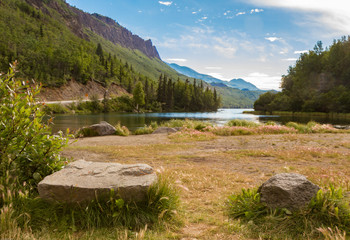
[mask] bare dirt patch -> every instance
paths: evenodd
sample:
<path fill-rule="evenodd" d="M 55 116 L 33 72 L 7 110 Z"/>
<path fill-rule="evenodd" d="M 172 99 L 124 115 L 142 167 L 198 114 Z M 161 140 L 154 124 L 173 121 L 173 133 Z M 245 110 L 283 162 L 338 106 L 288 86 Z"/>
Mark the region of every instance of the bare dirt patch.
<path fill-rule="evenodd" d="M 95 96 L 99 99 L 103 98 L 106 91 L 108 88 L 108 97 L 113 96 L 118 96 L 128 94 L 126 90 L 118 85 L 113 83 L 107 88 L 98 82 L 94 81 L 90 81 L 85 84 L 80 83 L 74 80 L 70 80 L 65 84 L 63 86 L 51 88 L 52 87 L 43 87 L 39 95 L 40 101 L 52 101 L 73 100 L 86 99 L 90 96 Z"/>

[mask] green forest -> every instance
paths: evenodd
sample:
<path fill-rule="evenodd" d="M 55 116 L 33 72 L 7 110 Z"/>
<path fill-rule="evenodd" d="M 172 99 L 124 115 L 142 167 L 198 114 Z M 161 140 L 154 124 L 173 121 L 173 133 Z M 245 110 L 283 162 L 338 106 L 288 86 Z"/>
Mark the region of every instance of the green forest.
<path fill-rule="evenodd" d="M 58 87 L 73 79 L 79 82 L 84 83 L 93 79 L 101 83 L 106 87 L 113 82 L 123 87 L 131 94 L 140 92 L 140 84 L 143 92 L 141 96 L 144 100 L 139 99 L 132 103 L 145 110 L 175 111 L 215 111 L 220 105 L 220 97 L 216 96 L 216 91 L 203 86 L 202 82 L 198 85 L 194 82 L 180 80 L 172 81 L 180 76 L 159 59 L 150 59 L 139 51 L 125 48 L 113 43 L 86 29 L 87 40 L 76 35 L 66 25 L 61 13 L 45 4 L 48 1 L 43 1 L 46 13 L 23 0 L 11 0 L 0 3 L 0 60 L 0 72 L 6 72 L 10 62 L 18 61 L 18 77 L 25 79 L 33 79 L 41 83 L 45 86 Z M 54 3 L 59 5 L 58 9 L 69 16 L 75 15 L 63 1 L 58 0 Z M 139 82 L 138 89 L 135 89 Z"/>
<path fill-rule="evenodd" d="M 281 92 L 277 93 L 268 92 L 262 95 L 254 104 L 255 111 L 263 111 L 267 112 L 278 111 L 307 112 L 321 112 L 350 113 L 350 37 L 344 37 L 340 39 L 334 40 L 332 45 L 324 49 L 321 41 L 318 41 L 313 50 L 307 53 L 301 54 L 295 65 L 289 67 L 288 74 L 282 77 Z"/>

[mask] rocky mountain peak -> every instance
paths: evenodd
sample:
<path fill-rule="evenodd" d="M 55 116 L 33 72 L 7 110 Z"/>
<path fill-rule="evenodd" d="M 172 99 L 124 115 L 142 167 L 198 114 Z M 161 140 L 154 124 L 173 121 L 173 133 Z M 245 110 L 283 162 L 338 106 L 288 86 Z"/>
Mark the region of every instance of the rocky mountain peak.
<path fill-rule="evenodd" d="M 90 14 L 71 6 L 63 0 L 53 0 L 47 1 L 45 6 L 44 1 L 38 0 L 25 0 L 30 4 L 36 8 L 41 9 L 42 12 L 50 15 L 50 12 L 47 7 L 54 9 L 60 15 L 67 26 L 79 37 L 89 40 L 89 36 L 86 34 L 86 30 L 93 32 L 110 41 L 123 47 L 140 51 L 150 58 L 160 58 L 159 54 L 156 48 L 152 43 L 150 39 L 146 41 L 137 35 L 132 34 L 129 30 L 121 26 L 114 20 L 108 17 L 96 13 Z"/>

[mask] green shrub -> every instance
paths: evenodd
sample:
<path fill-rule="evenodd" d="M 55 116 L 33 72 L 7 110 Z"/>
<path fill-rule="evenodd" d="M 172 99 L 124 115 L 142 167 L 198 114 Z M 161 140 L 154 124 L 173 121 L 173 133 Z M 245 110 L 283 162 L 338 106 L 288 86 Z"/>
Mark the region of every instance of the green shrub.
<path fill-rule="evenodd" d="M 233 119 L 233 120 L 228 121 L 226 125 L 231 127 L 233 126 L 250 127 L 255 127 L 259 126 L 259 124 L 254 122 L 245 120 L 237 119 Z"/>
<path fill-rule="evenodd" d="M 155 130 L 152 126 L 152 125 L 147 126 L 146 124 L 144 127 L 139 128 L 135 130 L 133 134 L 136 135 L 152 134 Z"/>
<path fill-rule="evenodd" d="M 87 127 L 83 127 L 83 128 L 78 129 L 75 135 L 75 137 L 79 137 L 77 138 L 84 137 L 90 137 L 99 136 L 98 132 L 95 130 Z"/>
<path fill-rule="evenodd" d="M 114 134 L 121 136 L 129 136 L 130 134 L 130 133 L 129 129 L 125 126 L 121 126 L 120 122 L 118 122 L 119 123 L 115 126 L 116 130 L 116 133 Z"/>
<path fill-rule="evenodd" d="M 260 196 L 257 190 L 242 190 L 240 194 L 235 194 L 229 197 L 228 206 L 228 215 L 234 219 L 240 219 L 242 224 L 247 225 L 248 233 L 254 237 L 273 239 L 318 239 L 322 236 L 325 228 L 330 229 L 334 229 L 335 232 L 339 230 L 348 233 L 350 232 L 350 209 L 348 200 L 340 188 L 336 189 L 331 185 L 326 191 L 319 190 L 317 194 L 304 209 L 297 210 L 292 212 L 286 209 L 270 209 L 264 204 L 260 202 Z"/>
<path fill-rule="evenodd" d="M 37 191 L 35 187 L 44 177 L 60 169 L 63 165 L 63 161 L 58 154 L 64 146 L 68 143 L 68 139 L 63 136 L 62 131 L 57 135 L 50 135 L 51 131 L 48 124 L 52 122 L 51 118 L 47 124 L 43 123 L 44 112 L 41 105 L 37 103 L 36 95 L 40 92 L 40 88 L 37 84 L 29 85 L 14 78 L 14 70 L 10 69 L 9 73 L 0 77 L 0 175 L 0 207 L 3 198 L 3 194 L 9 189 L 29 189 L 33 194 Z"/>
<path fill-rule="evenodd" d="M 306 125 L 305 124 L 301 124 L 294 122 L 289 122 L 285 125 L 288 127 L 294 128 L 295 129 L 300 133 L 310 133 L 312 132 L 311 128 L 310 128 Z"/>
<path fill-rule="evenodd" d="M 69 108 L 66 107 L 59 103 L 57 104 L 46 104 L 44 107 L 43 111 L 47 114 L 66 114 L 71 112 Z"/>

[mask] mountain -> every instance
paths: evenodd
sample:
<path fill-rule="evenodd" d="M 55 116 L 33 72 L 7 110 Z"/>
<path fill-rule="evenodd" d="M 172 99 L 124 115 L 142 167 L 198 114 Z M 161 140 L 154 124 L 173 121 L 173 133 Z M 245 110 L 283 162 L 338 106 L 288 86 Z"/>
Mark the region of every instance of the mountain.
<path fill-rule="evenodd" d="M 178 72 L 189 77 L 193 78 L 200 79 L 214 86 L 226 86 L 239 89 L 241 90 L 245 89 L 254 91 L 259 90 L 256 86 L 240 78 L 238 79 L 233 79 L 230 81 L 224 81 L 213 77 L 209 75 L 199 73 L 192 69 L 188 67 L 177 65 L 179 64 L 172 63 L 168 65 Z M 216 84 L 220 83 L 220 85 Z"/>
<path fill-rule="evenodd" d="M 6 72 L 8 68 L 8 63 L 17 60 L 19 73 L 23 78 L 34 79 L 41 82 L 46 86 L 60 86 L 71 79 L 84 83 L 92 79 L 105 83 L 115 82 L 125 86 L 134 84 L 134 79 L 139 79 L 141 75 L 153 80 L 154 84 L 161 74 L 165 74 L 169 77 L 176 79 L 181 76 L 161 60 L 157 50 L 150 40 L 144 40 L 120 25 L 116 21 L 98 14 L 90 14 L 69 5 L 63 0 L 8 0 L 0 2 L 0 72 Z"/>
<path fill-rule="evenodd" d="M 228 86 L 233 88 L 237 88 L 243 90 L 252 90 L 250 91 L 260 90 L 255 85 L 244 80 L 240 78 L 236 79 L 233 79 L 226 83 L 224 83 Z"/>
<path fill-rule="evenodd" d="M 157 49 L 150 40 L 144 40 L 123 27 L 114 20 L 96 13 L 90 14 L 69 5 L 63 0 L 0 0 L 0 72 L 7 72 L 9 63 L 17 60 L 17 77 L 24 79 L 34 79 L 43 84 L 43 90 L 65 86 L 72 81 L 87 87 L 92 80 L 106 87 L 116 84 L 130 93 L 138 81 L 142 82 L 148 93 L 149 101 L 153 101 L 157 97 L 160 75 L 165 79 L 169 79 L 166 86 L 171 86 L 177 79 L 186 80 L 186 76 L 180 74 L 160 59 Z M 194 77 L 199 79 L 203 78 L 213 84 L 219 84 L 215 88 L 223 101 L 223 107 L 251 107 L 255 98 L 245 91 L 230 87 L 225 87 L 236 82 L 227 82 L 197 73 Z M 209 92 L 214 90 L 214 87 L 205 82 L 201 85 L 208 99 Z M 162 106 L 163 102 L 159 100 L 153 107 Z M 188 83 L 193 83 L 194 79 L 190 79 Z M 76 97 L 79 98 L 78 91 L 72 90 L 77 93 Z M 167 105 L 172 106 L 171 100 Z M 196 105 L 196 101 L 193 101 L 192 105 Z M 162 91 L 165 85 L 163 80 Z M 65 99 L 70 96 L 61 96 Z M 191 90 L 194 86 L 186 88 Z M 191 68 L 186 70 L 191 72 Z M 192 74 L 196 73 L 192 70 Z"/>

